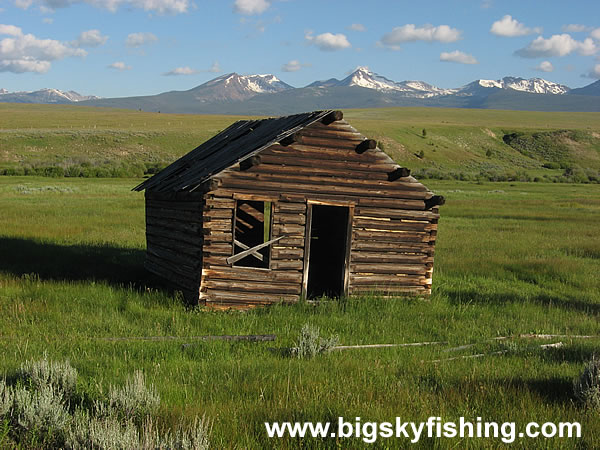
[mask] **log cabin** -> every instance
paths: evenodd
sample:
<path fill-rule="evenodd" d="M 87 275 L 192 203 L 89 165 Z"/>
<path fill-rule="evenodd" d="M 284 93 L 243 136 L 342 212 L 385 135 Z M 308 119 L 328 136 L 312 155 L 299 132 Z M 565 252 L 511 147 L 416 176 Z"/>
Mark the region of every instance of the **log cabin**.
<path fill-rule="evenodd" d="M 432 193 L 380 149 L 375 141 L 364 137 L 344 119 L 341 111 L 327 110 L 259 120 L 240 120 L 136 187 L 136 191 L 145 190 L 147 248 L 145 266 L 151 272 L 167 280 L 183 292 L 188 303 L 220 307 L 247 307 L 308 299 L 376 293 L 385 296 L 411 295 L 428 296 L 431 292 L 434 252 L 439 214 L 438 206 L 445 201 Z"/>

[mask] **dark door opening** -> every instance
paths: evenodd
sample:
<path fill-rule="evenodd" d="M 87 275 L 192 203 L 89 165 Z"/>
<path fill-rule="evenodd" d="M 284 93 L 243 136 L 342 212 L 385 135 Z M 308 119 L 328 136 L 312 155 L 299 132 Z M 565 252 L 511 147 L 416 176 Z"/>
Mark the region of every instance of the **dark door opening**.
<path fill-rule="evenodd" d="M 308 273 L 306 289 L 307 298 L 317 298 L 323 296 L 334 298 L 344 295 L 345 271 L 346 273 L 349 208 L 336 206 L 312 205 L 312 210 L 309 233 L 308 258 Z"/>

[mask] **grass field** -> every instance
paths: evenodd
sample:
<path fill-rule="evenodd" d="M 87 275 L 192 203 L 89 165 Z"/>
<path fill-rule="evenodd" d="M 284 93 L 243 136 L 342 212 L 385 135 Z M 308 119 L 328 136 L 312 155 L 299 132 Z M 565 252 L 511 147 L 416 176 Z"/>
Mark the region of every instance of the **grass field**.
<path fill-rule="evenodd" d="M 129 191 L 140 179 L 105 179 L 1 177 L 0 188 L 0 370 L 10 377 L 24 360 L 39 359 L 45 352 L 52 360 L 69 360 L 79 373 L 79 387 L 93 399 L 110 384 L 119 384 L 140 368 L 162 397 L 158 421 L 168 427 L 184 417 L 206 414 L 213 424 L 211 439 L 213 448 L 364 448 L 362 439 L 267 439 L 263 421 L 336 421 L 338 416 L 364 421 L 425 420 L 432 415 L 455 421 L 462 415 L 468 420 L 515 421 L 521 429 L 527 422 L 574 421 L 582 423 L 582 439 L 518 439 L 518 448 L 600 448 L 600 412 L 587 410 L 573 398 L 572 382 L 592 355 L 599 353 L 600 339 L 556 338 L 552 340 L 518 339 L 489 342 L 490 338 L 530 333 L 600 336 L 600 241 L 597 234 L 600 217 L 600 186 L 535 183 L 475 183 L 431 180 L 427 186 L 448 199 L 441 211 L 432 296 L 428 301 L 416 299 L 381 300 L 373 296 L 315 305 L 277 306 L 245 312 L 187 311 L 177 296 L 143 271 L 144 229 L 143 195 Z M 319 327 L 325 336 L 337 334 L 342 345 L 444 341 L 448 344 L 426 347 L 349 350 L 302 360 L 276 355 L 267 348 L 292 346 L 305 322 Z M 207 342 L 182 350 L 187 335 L 277 334 L 276 343 L 241 343 Z M 424 439 L 415 448 L 497 448 L 505 445 L 498 439 Z M 104 338 L 127 336 L 180 336 L 180 340 L 160 342 L 108 341 Z M 434 363 L 430 360 L 500 351 L 504 354 Z M 406 440 L 381 439 L 374 448 L 405 448 Z M 541 350 L 540 344 L 563 342 L 563 347 Z M 465 344 L 476 346 L 446 353 L 445 349 Z M 12 445 L 0 431 L 0 447 Z"/>
<path fill-rule="evenodd" d="M 579 182 L 600 182 L 600 113 L 557 113 L 431 108 L 382 108 L 345 111 L 345 118 L 366 137 L 375 139 L 400 164 L 413 170 L 421 177 L 438 178 L 509 180 L 548 180 Z M 173 161 L 242 117 L 148 113 L 135 111 L 71 106 L 0 104 L 0 173 L 109 177 L 139 176 Z M 504 142 L 504 136 L 520 132 L 524 137 L 511 146 Z"/>

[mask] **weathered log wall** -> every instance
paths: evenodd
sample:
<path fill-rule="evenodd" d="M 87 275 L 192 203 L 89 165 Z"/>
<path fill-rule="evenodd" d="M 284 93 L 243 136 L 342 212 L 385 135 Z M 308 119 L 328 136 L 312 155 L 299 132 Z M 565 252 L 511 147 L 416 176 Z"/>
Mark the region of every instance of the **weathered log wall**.
<path fill-rule="evenodd" d="M 187 301 L 192 303 L 198 301 L 198 297 L 203 256 L 203 216 L 204 200 L 202 194 L 186 193 L 171 194 L 153 193 L 150 189 L 146 194 L 146 232 L 147 248 L 145 266 L 148 270 L 171 282 L 176 287 L 182 290 Z"/>
<path fill-rule="evenodd" d="M 227 169 L 216 177 L 219 187 L 206 194 L 203 229 L 204 239 L 204 253 L 200 299 L 209 303 L 228 305 L 256 305 L 284 301 L 298 301 L 302 290 L 307 202 L 314 201 L 355 207 L 352 226 L 349 284 L 349 294 L 375 292 L 390 295 L 405 293 L 429 295 L 431 287 L 434 246 L 439 215 L 437 209 L 426 210 L 425 201 L 433 194 L 411 176 L 397 178 L 398 165 L 382 151 L 364 143 L 365 138 L 343 120 L 327 125 L 316 123 L 304 129 L 285 145 L 276 144 L 265 150 L 251 162 Z M 271 248 L 270 270 L 232 267 L 225 260 L 232 255 L 233 213 L 236 199 L 271 201 L 273 205 L 272 239 L 286 235 Z"/>

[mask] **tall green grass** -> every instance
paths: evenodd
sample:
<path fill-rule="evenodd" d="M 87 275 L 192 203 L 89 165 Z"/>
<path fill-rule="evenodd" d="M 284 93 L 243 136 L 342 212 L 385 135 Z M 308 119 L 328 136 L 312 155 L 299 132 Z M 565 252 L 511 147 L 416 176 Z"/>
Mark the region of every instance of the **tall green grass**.
<path fill-rule="evenodd" d="M 0 178 L 0 371 L 11 378 L 26 360 L 38 360 L 45 354 L 54 361 L 69 360 L 79 373 L 78 388 L 93 398 L 100 396 L 102 386 L 123 385 L 130 374 L 141 369 L 160 394 L 159 426 L 175 428 L 181 419 L 205 415 L 214 424 L 210 440 L 215 448 L 363 448 L 362 439 L 267 439 L 263 421 L 336 421 L 338 416 L 365 421 L 425 420 L 430 416 L 518 422 L 579 421 L 584 432 L 582 439 L 519 440 L 517 446 L 536 448 L 594 448 L 600 446 L 598 415 L 579 403 L 571 388 L 587 362 L 599 351 L 600 339 L 576 339 L 488 341 L 492 337 L 534 333 L 600 335 L 600 243 L 596 235 L 600 214 L 598 185 L 573 185 L 431 181 L 428 186 L 448 199 L 441 209 L 432 298 L 383 300 L 374 295 L 312 305 L 275 306 L 246 312 L 186 309 L 177 294 L 143 270 L 144 232 L 143 196 L 130 190 L 139 180 L 10 178 Z M 322 336 L 338 335 L 341 345 L 443 341 L 448 344 L 422 347 L 335 351 L 309 359 L 287 358 L 268 347 L 293 347 L 305 323 L 318 328 Z M 186 338 L 199 335 L 276 333 L 276 343 L 196 342 Z M 424 440 L 415 448 L 499 448 L 501 441 L 487 440 Z M 430 360 L 506 350 L 506 354 L 436 363 Z M 129 336 L 177 336 L 169 341 L 109 340 Z M 400 440 L 381 440 L 374 447 L 404 448 L 406 443 Z M 538 345 L 561 341 L 563 347 L 543 350 Z M 464 344 L 476 344 L 465 350 L 443 351 Z"/>

